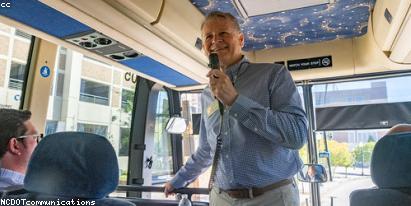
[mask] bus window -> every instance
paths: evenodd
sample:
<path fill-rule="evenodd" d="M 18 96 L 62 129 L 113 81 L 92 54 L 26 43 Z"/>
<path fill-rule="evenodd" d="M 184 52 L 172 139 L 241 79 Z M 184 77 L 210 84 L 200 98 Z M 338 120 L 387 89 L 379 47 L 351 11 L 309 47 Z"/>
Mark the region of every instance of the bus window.
<path fill-rule="evenodd" d="M 172 178 L 173 172 L 173 167 L 172 142 L 171 134 L 167 133 L 166 129 L 166 125 L 170 117 L 170 102 L 167 90 L 162 86 L 158 84 L 154 84 L 150 91 L 147 112 L 146 119 L 145 138 L 145 145 L 143 165 L 143 177 L 144 179 L 143 186 L 161 186 Z M 149 199 L 165 199 L 163 193 L 143 193 L 141 197 Z M 171 196 L 169 198 L 174 199 Z"/>
<path fill-rule="evenodd" d="M 197 118 L 201 115 L 201 93 L 200 92 L 196 93 L 182 93 L 180 98 L 181 100 L 182 113 L 182 117 L 188 120 L 188 129 L 183 135 L 183 162 L 185 163 L 188 159 L 195 151 L 198 146 L 199 142 L 199 136 L 198 132 L 199 126 L 199 122 L 192 121 Z M 211 166 L 193 182 L 188 186 L 194 188 L 207 188 L 210 175 L 211 171 Z M 209 201 L 208 195 L 193 195 L 193 200 L 205 201 Z"/>
<path fill-rule="evenodd" d="M 133 107 L 135 84 L 125 79 L 124 74 L 129 72 L 84 56 L 84 55 L 72 50 L 60 47 L 58 52 L 53 84 L 50 95 L 46 127 L 46 134 L 49 134 L 62 131 L 80 131 L 98 134 L 107 137 L 114 147 L 119 160 L 120 174 L 120 184 L 126 184 L 128 167 L 128 156 L 131 122 L 131 115 Z"/>
<path fill-rule="evenodd" d="M 11 108 L 18 109 L 20 105 L 22 94 L 23 85 L 25 80 L 26 68 L 27 61 L 30 48 L 31 40 L 31 35 L 19 30 L 9 26 L 0 23 L 0 108 Z"/>
<path fill-rule="evenodd" d="M 162 88 L 158 93 L 156 108 L 155 116 L 154 139 L 153 165 L 152 168 L 152 185 L 162 184 L 166 181 L 170 180 L 173 169 L 171 147 L 171 139 L 169 134 L 165 130 L 166 124 L 170 117 L 169 108 L 169 102 L 167 92 Z"/>
<path fill-rule="evenodd" d="M 302 105 L 302 107 L 305 111 L 304 97 L 303 94 L 303 90 L 302 86 L 297 86 L 297 90 L 300 96 Z"/>
<path fill-rule="evenodd" d="M 294 179 L 296 180 L 299 190 L 300 197 L 300 201 L 302 205 L 305 205 L 306 203 L 310 198 L 310 184 L 308 183 L 301 182 L 297 179 L 297 175 L 295 175 Z M 299 153 L 300 157 L 304 164 L 310 163 L 309 162 L 309 157 L 308 148 L 308 144 L 305 144 L 299 151 Z M 297 86 L 297 90 L 300 96 L 301 102 L 304 110 L 305 110 L 304 99 L 303 91 L 303 87 L 301 86 Z"/>
<path fill-rule="evenodd" d="M 382 125 L 381 128 L 368 129 L 366 124 L 363 128 L 352 130 L 341 130 L 341 129 L 322 131 L 318 128 L 315 136 L 319 160 L 319 163 L 325 166 L 328 171 L 329 177 L 329 181 L 320 185 L 321 197 L 321 205 L 330 205 L 332 201 L 334 205 L 349 205 L 349 196 L 352 191 L 361 188 L 370 188 L 374 186 L 370 177 L 370 166 L 371 156 L 375 143 L 384 135 L 387 130 L 387 126 Z M 312 90 L 314 105 L 314 109 L 322 108 L 341 107 L 346 107 L 360 105 L 373 105 L 378 104 L 382 105 L 390 103 L 406 103 L 411 101 L 411 95 L 409 91 L 411 88 L 407 82 L 411 81 L 411 76 L 389 78 L 324 84 L 314 85 Z M 338 124 L 343 124 L 343 121 Z"/>

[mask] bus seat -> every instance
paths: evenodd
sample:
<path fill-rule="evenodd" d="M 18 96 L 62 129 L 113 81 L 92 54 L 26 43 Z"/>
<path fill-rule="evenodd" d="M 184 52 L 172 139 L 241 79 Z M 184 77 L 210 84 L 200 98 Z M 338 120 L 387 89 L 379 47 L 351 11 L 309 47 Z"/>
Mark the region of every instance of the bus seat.
<path fill-rule="evenodd" d="M 411 205 L 411 133 L 398 133 L 396 134 L 388 135 L 380 139 L 375 146 L 372 156 L 371 163 L 371 176 L 372 180 L 376 186 L 375 188 L 355 190 L 350 195 L 350 206 L 366 206 L 407 205 Z"/>
<path fill-rule="evenodd" d="M 0 199 L 4 198 L 10 195 L 17 195 L 27 193 L 27 192 L 22 185 L 14 185 L 12 186 L 11 186 L 4 188 L 0 191 Z"/>
<path fill-rule="evenodd" d="M 92 200 L 96 201 L 96 205 L 134 205 L 133 203 L 116 199 L 106 198 L 109 194 L 115 190 L 118 184 L 119 172 L 117 158 L 114 149 L 108 140 L 101 136 L 93 134 L 80 132 L 62 132 L 46 136 L 38 145 L 32 155 L 28 168 L 24 182 L 24 189 L 30 193 L 35 194 L 35 199 L 41 199 L 42 196 L 48 199 L 55 197 L 60 199 L 67 198 L 74 198 L 84 200 Z"/>

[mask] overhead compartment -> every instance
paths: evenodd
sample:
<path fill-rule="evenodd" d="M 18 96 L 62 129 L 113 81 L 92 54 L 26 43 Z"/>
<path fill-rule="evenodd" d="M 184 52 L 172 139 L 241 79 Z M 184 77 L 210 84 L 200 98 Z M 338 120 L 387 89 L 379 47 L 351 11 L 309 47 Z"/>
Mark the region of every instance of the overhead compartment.
<path fill-rule="evenodd" d="M 132 19 L 136 22 L 143 25 L 152 32 L 172 45 L 178 48 L 185 53 L 193 57 L 206 64 L 207 59 L 201 51 L 201 36 L 200 25 L 204 18 L 204 16 L 188 1 L 144 0 L 121 0 L 115 1 L 109 0 L 105 0 L 106 3 L 110 5 L 118 11 Z"/>
<path fill-rule="evenodd" d="M 171 43 L 181 47 L 185 50 L 193 55 L 197 58 L 207 62 L 208 61 L 204 54 L 201 51 L 201 33 L 200 28 L 201 24 L 205 18 L 201 12 L 188 1 L 177 0 L 179 1 L 168 1 L 164 0 L 164 6 L 163 10 L 158 19 L 158 22 L 152 23 L 153 26 L 159 30 L 162 34 L 158 34 L 168 39 Z"/>
<path fill-rule="evenodd" d="M 202 54 L 201 50 L 195 47 L 197 40 L 200 36 L 200 26 L 204 16 L 188 1 L 142 0 L 95 0 L 91 1 L 77 0 L 40 0 L 44 3 L 106 35 L 151 58 L 171 68 L 200 83 L 207 83 L 206 73 L 208 72 L 207 63 L 207 58 Z"/>
<path fill-rule="evenodd" d="M 164 1 L 162 0 L 115 0 L 117 1 L 109 0 L 104 0 L 104 1 L 123 13 L 139 22 L 143 23 L 148 24 L 155 21 L 159 15 Z"/>
<path fill-rule="evenodd" d="M 390 57 L 390 59 L 396 62 L 403 63 L 411 63 L 411 11 L 409 11 L 405 20 L 402 27 L 401 28 L 393 45 Z"/>
<path fill-rule="evenodd" d="M 411 30 L 410 14 L 410 10 L 411 0 L 377 0 L 372 17 L 373 32 L 375 40 L 380 49 L 385 52 L 390 59 L 398 63 L 411 63 L 410 59 L 411 45 L 409 43 L 411 39 L 409 38 Z"/>
<path fill-rule="evenodd" d="M 411 0 L 378 0 L 375 5 L 374 10 L 372 15 L 372 19 L 374 34 L 375 39 L 380 48 L 384 51 L 390 51 L 393 43 L 403 22 L 411 3 Z"/>

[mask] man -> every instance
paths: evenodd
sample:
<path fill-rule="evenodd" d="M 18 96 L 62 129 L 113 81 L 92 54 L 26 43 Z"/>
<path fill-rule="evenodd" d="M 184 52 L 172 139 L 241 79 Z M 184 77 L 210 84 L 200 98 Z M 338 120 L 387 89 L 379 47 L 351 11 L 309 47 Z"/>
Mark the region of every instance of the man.
<path fill-rule="evenodd" d="M 165 184 L 165 195 L 171 194 L 174 188 L 181 188 L 193 181 L 213 163 L 213 157 L 219 156 L 215 162 L 216 172 L 211 178 L 210 205 L 299 205 L 298 189 L 293 181 L 293 177 L 301 168 L 302 164 L 297 151 L 305 144 L 307 136 L 307 122 L 297 90 L 289 73 L 282 65 L 249 63 L 241 51 L 244 44 L 244 37 L 236 20 L 231 14 L 219 12 L 212 12 L 206 18 L 202 25 L 203 48 L 206 55 L 217 53 L 220 63 L 220 70 L 211 70 L 206 76 L 210 78 L 209 85 L 202 94 L 202 115 L 200 127 L 200 142 L 196 151 L 171 181 Z M 217 137 L 222 137 L 222 143 L 221 150 L 215 154 Z M 219 112 L 217 99 L 225 105 L 224 113 L 222 117 Z M 223 119 L 221 126 L 219 121 Z"/>
<path fill-rule="evenodd" d="M 32 122 L 30 120 L 31 116 L 31 112 L 25 110 L 23 111 L 11 109 L 0 109 L 0 156 L 1 160 L 0 179 L 0 190 L 12 186 L 23 185 L 24 177 L 28 164 L 29 160 L 34 149 L 37 145 L 37 143 L 41 137 L 38 133 Z"/>

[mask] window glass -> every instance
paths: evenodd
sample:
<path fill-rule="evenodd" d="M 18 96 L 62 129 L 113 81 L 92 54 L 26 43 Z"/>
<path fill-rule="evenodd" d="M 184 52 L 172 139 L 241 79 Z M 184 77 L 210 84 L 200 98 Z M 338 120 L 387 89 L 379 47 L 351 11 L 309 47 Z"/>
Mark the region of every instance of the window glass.
<path fill-rule="evenodd" d="M 301 101 L 303 109 L 305 110 L 304 98 L 303 94 L 303 90 L 302 86 L 297 86 L 297 90 L 300 96 Z"/>
<path fill-rule="evenodd" d="M 62 71 L 64 71 L 65 70 L 67 61 L 66 62 L 67 54 L 67 49 L 63 47 L 61 47 L 59 48 L 58 61 L 57 66 L 57 70 Z"/>
<path fill-rule="evenodd" d="M 64 73 L 59 73 L 57 74 L 56 85 L 56 94 L 54 95 L 61 97 L 63 95 L 64 83 Z"/>
<path fill-rule="evenodd" d="M 130 99 L 134 99 L 135 83 L 125 80 L 124 73 L 133 71 L 122 69 L 87 58 L 82 54 L 72 50 L 60 47 L 58 51 L 53 86 L 50 95 L 47 117 L 46 134 L 64 131 L 81 131 L 93 133 L 101 135 L 105 137 L 110 141 L 118 156 L 120 175 L 119 179 L 121 184 L 126 184 L 128 167 L 128 146 L 130 139 L 131 116 L 133 104 L 129 102 L 129 106 L 127 110 L 122 109 L 122 96 L 126 96 Z M 130 91 L 125 95 L 122 91 Z"/>
<path fill-rule="evenodd" d="M 77 131 L 90 133 L 97 134 L 103 136 L 107 136 L 107 126 L 100 125 L 88 124 L 82 123 L 78 123 L 77 130 Z"/>
<path fill-rule="evenodd" d="M 299 190 L 300 199 L 301 205 L 306 205 L 306 200 L 309 200 L 310 198 L 310 187 L 309 183 L 300 182 L 295 175 L 295 179 L 297 183 Z M 304 164 L 305 164 L 309 163 L 308 144 L 305 144 L 299 151 L 299 153 L 300 157 Z M 303 87 L 301 86 L 297 86 L 297 90 L 300 96 L 301 101 L 303 109 L 305 110 L 304 98 L 303 91 Z"/>
<path fill-rule="evenodd" d="M 134 92 L 129 90 L 123 89 L 122 91 L 121 108 L 125 111 L 130 111 L 132 109 L 134 98 Z"/>
<path fill-rule="evenodd" d="M 128 156 L 129 152 L 129 148 L 130 134 L 130 128 L 120 128 L 120 136 L 119 153 L 120 156 Z"/>
<path fill-rule="evenodd" d="M 50 134 L 56 133 L 57 129 L 58 123 L 57 121 L 47 121 L 46 124 L 45 134 L 46 136 Z"/>
<path fill-rule="evenodd" d="M 156 107 L 155 124 L 154 133 L 154 149 L 152 174 L 152 178 L 153 184 L 163 183 L 169 178 L 173 171 L 173 163 L 171 145 L 171 138 L 169 134 L 165 130 L 167 122 L 170 118 L 169 107 L 169 102 L 167 92 L 163 89 L 161 89 L 158 94 L 157 102 Z"/>
<path fill-rule="evenodd" d="M 24 76 L 25 78 L 27 59 L 31 42 L 31 35 L 28 34 L 21 31 L 19 31 L 14 28 L 0 23 L 0 108 L 11 108 L 18 109 L 20 105 L 23 84 L 25 80 Z M 23 33 L 27 36 L 24 37 L 20 36 Z"/>
<path fill-rule="evenodd" d="M 387 129 L 381 129 L 379 130 L 356 130 L 338 131 L 316 132 L 317 146 L 317 150 L 319 154 L 319 163 L 323 165 L 326 168 L 329 179 L 326 183 L 320 184 L 321 201 L 321 205 L 329 205 L 332 200 L 335 205 L 349 205 L 349 196 L 352 191 L 359 189 L 371 188 L 375 186 L 371 180 L 370 167 L 371 155 L 376 142 L 386 133 Z M 323 155 L 328 153 L 330 155 Z"/>
<path fill-rule="evenodd" d="M 67 54 L 66 48 L 62 47 L 60 47 L 58 53 L 56 65 L 57 65 L 54 73 L 55 77 L 53 79 L 53 83 L 51 88 L 51 92 L 52 96 L 57 96 L 55 97 L 61 98 L 63 94 L 64 86 L 65 73 L 66 59 L 66 52 Z"/>
<path fill-rule="evenodd" d="M 10 89 L 14 89 L 21 90 L 23 85 L 24 80 L 25 70 L 26 65 L 15 62 L 12 61 L 11 66 L 9 80 L 9 87 Z"/>
<path fill-rule="evenodd" d="M 86 102 L 87 102 L 104 105 L 109 105 L 109 86 L 99 83 L 86 80 L 82 79 L 81 81 L 80 96 L 80 100 Z"/>
<path fill-rule="evenodd" d="M 183 93 L 180 97 L 181 100 L 182 116 L 184 118 L 188 121 L 188 129 L 182 134 L 183 138 L 182 140 L 183 146 L 183 162 L 185 163 L 189 158 L 193 154 L 197 148 L 199 144 L 199 134 L 194 132 L 198 130 L 199 122 L 194 121 L 201 116 L 201 93 Z M 207 188 L 210 175 L 211 171 L 211 166 L 193 182 L 188 186 L 195 188 Z M 193 195 L 193 200 L 209 201 L 208 195 Z"/>
<path fill-rule="evenodd" d="M 21 30 L 17 29 L 15 31 L 15 35 L 29 40 L 31 39 L 31 35 Z"/>
<path fill-rule="evenodd" d="M 331 200 L 336 205 L 349 205 L 349 195 L 353 190 L 365 188 L 372 188 L 374 185 L 370 177 L 370 160 L 375 143 L 384 135 L 387 129 L 367 130 L 361 130 L 329 131 L 316 131 L 317 150 L 319 157 L 319 162 L 325 166 L 331 176 L 332 180 L 320 185 L 321 201 L 321 205 L 330 205 Z M 314 85 L 312 92 L 314 104 L 314 108 L 340 106 L 389 103 L 398 102 L 407 102 L 411 101 L 410 84 L 407 83 L 411 81 L 411 76 L 398 77 L 337 83 Z"/>
<path fill-rule="evenodd" d="M 408 87 L 406 86 L 411 79 L 410 75 L 402 77 L 397 77 L 381 79 L 368 80 L 338 83 L 331 83 L 313 86 L 313 100 L 316 107 L 324 107 L 346 105 L 371 104 L 409 101 L 411 100 L 411 94 Z"/>

